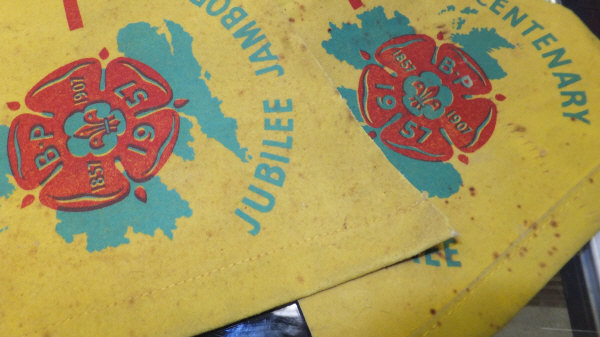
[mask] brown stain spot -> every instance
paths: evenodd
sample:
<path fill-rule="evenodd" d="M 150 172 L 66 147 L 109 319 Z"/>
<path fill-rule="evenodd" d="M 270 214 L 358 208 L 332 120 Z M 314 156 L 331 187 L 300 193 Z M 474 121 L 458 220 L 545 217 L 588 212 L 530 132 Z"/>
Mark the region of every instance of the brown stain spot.
<path fill-rule="evenodd" d="M 330 28 L 328 28 L 328 32 L 331 33 L 332 29 Z"/>
<path fill-rule="evenodd" d="M 497 252 L 494 252 L 493 255 L 494 259 L 498 259 L 500 256 L 501 255 Z"/>
<path fill-rule="evenodd" d="M 554 246 L 553 245 L 552 250 L 556 252 L 557 250 L 558 252 L 558 248 Z"/>
<path fill-rule="evenodd" d="M 294 23 L 295 21 L 295 19 L 290 17 L 289 20 L 289 22 Z"/>
<path fill-rule="evenodd" d="M 43 335 L 43 337 L 52 337 L 50 332 L 46 331 Z"/>
<path fill-rule="evenodd" d="M 554 220 L 553 219 L 550 223 L 550 224 L 553 228 L 557 228 L 558 227 L 558 223 Z"/>
<path fill-rule="evenodd" d="M 348 228 L 347 223 L 344 223 L 343 226 L 344 230 L 347 230 Z"/>
<path fill-rule="evenodd" d="M 433 315 L 434 315 L 438 312 L 433 308 L 430 309 L 430 314 Z"/>
<path fill-rule="evenodd" d="M 522 207 L 519 203 L 517 206 L 518 209 L 521 209 Z"/>
<path fill-rule="evenodd" d="M 476 219 L 473 217 L 470 218 L 472 222 L 473 221 Z"/>
<path fill-rule="evenodd" d="M 304 5 L 300 5 L 300 10 L 302 11 L 306 11 L 305 6 Z"/>
<path fill-rule="evenodd" d="M 442 323 L 439 321 L 437 321 L 437 326 L 442 326 Z"/>
<path fill-rule="evenodd" d="M 550 256 L 553 256 L 554 252 L 551 250 L 550 250 L 546 253 Z"/>
<path fill-rule="evenodd" d="M 593 184 L 594 183 L 594 179 L 593 178 L 589 178 L 588 181 Z"/>
<path fill-rule="evenodd" d="M 512 268 L 507 268 L 508 273 L 509 272 L 512 272 Z"/>
<path fill-rule="evenodd" d="M 539 266 L 542 268 L 545 268 L 547 266 L 546 263 L 542 262 L 540 264 L 539 262 Z"/>
<path fill-rule="evenodd" d="M 538 226 L 537 222 L 535 222 L 531 224 L 531 227 L 533 230 L 537 230 Z"/>
<path fill-rule="evenodd" d="M 560 233 L 556 233 L 553 235 L 557 238 L 560 238 L 561 236 L 561 234 Z"/>
<path fill-rule="evenodd" d="M 470 293 L 470 288 L 468 287 L 464 289 L 466 290 L 465 291 Z"/>
<path fill-rule="evenodd" d="M 37 255 L 38 251 L 38 247 L 35 246 L 31 248 L 28 252 L 28 253 L 30 256 L 34 256 Z"/>
<path fill-rule="evenodd" d="M 522 258 L 528 251 L 529 250 L 525 247 L 521 247 L 519 250 L 519 254 Z"/>
<path fill-rule="evenodd" d="M 213 236 L 213 233 L 209 231 L 206 232 L 207 237 L 209 237 L 209 238 Z"/>
<path fill-rule="evenodd" d="M 128 302 L 130 305 L 136 304 L 135 303 L 135 297 L 134 299 L 133 297 L 129 299 Z"/>
<path fill-rule="evenodd" d="M 476 196 L 476 191 L 475 187 L 470 187 L 469 190 L 470 194 L 472 197 Z"/>
<path fill-rule="evenodd" d="M 453 289 L 453 293 L 456 294 L 458 293 L 458 290 L 457 289 Z"/>
<path fill-rule="evenodd" d="M 298 275 L 297 278 L 296 278 L 299 283 L 304 283 L 305 280 L 304 279 L 301 275 Z"/>
<path fill-rule="evenodd" d="M 525 132 L 527 131 L 526 127 L 519 125 L 515 125 L 514 130 L 513 128 L 513 132 Z"/>
<path fill-rule="evenodd" d="M 446 205 L 450 203 L 448 202 L 450 201 L 446 200 L 444 201 Z"/>

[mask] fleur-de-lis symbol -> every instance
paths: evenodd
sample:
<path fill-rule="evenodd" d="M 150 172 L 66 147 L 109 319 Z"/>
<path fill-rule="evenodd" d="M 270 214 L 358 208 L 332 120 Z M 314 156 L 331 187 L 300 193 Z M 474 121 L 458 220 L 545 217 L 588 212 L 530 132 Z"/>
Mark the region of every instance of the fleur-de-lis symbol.
<path fill-rule="evenodd" d="M 119 110 L 113 110 L 108 102 L 98 101 L 85 107 L 84 111 L 78 111 L 67 118 L 64 125 L 64 129 L 66 133 L 70 137 L 67 142 L 67 146 L 70 152 L 78 157 L 86 156 L 89 152 L 97 156 L 103 155 L 111 151 L 117 144 L 118 139 L 124 132 L 127 124 L 122 112 Z"/>
<path fill-rule="evenodd" d="M 443 84 L 439 76 L 433 72 L 422 72 L 419 76 L 413 75 L 405 79 L 403 86 L 405 94 L 403 101 L 405 107 L 415 116 L 423 116 L 431 120 L 439 118 L 444 112 L 445 107 L 449 106 L 453 100 L 453 95 L 451 91 L 447 86 Z"/>
<path fill-rule="evenodd" d="M 439 109 L 441 106 L 441 102 L 435 98 L 438 94 L 439 90 L 439 86 L 432 86 L 428 87 L 421 81 L 416 81 L 411 84 L 416 90 L 416 94 L 409 99 L 410 105 L 418 110 L 422 110 L 425 105 L 429 105 L 434 111 Z"/>
<path fill-rule="evenodd" d="M 76 131 L 73 136 L 82 139 L 89 139 L 89 144 L 92 149 L 101 149 L 104 145 L 103 136 L 106 135 L 117 132 L 120 121 L 116 119 L 114 115 L 110 115 L 104 118 L 98 117 L 98 109 L 91 109 L 86 111 L 83 118 L 85 124 Z"/>

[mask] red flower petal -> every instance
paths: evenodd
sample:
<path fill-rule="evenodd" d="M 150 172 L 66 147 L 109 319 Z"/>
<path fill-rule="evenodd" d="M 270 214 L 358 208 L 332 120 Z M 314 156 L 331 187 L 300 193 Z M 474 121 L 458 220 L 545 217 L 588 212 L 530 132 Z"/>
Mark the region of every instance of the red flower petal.
<path fill-rule="evenodd" d="M 399 120 L 384 129 L 381 134 L 382 141 L 391 149 L 406 156 L 417 159 L 428 161 L 444 161 L 452 158 L 453 150 L 448 139 L 445 138 L 437 120 L 429 120 L 425 118 L 415 116 L 406 112 Z"/>
<path fill-rule="evenodd" d="M 128 58 L 121 57 L 114 60 L 108 64 L 105 73 L 106 88 L 107 98 L 110 94 L 110 103 L 114 108 L 118 108 L 124 112 L 129 111 L 126 115 L 136 115 L 165 105 L 172 99 L 172 90 L 164 78 L 154 70 L 148 66 L 138 61 Z"/>
<path fill-rule="evenodd" d="M 179 131 L 179 117 L 176 111 L 171 109 L 165 108 L 128 121 L 128 124 L 133 124 L 120 139 L 116 151 L 117 155 L 120 159 L 129 177 L 134 180 L 139 182 L 147 180 L 154 176 L 162 167 L 170 156 L 176 143 Z"/>
<path fill-rule="evenodd" d="M 66 162 L 63 168 L 45 185 L 40 193 L 40 201 L 49 208 L 71 211 L 79 211 L 95 209 L 110 205 L 124 198 L 129 192 L 129 182 L 120 171 L 116 169 L 113 157 L 99 158 L 89 155 L 81 159 Z"/>
<path fill-rule="evenodd" d="M 486 143 L 492 135 L 496 125 L 497 111 L 496 105 L 490 100 L 485 98 L 476 98 L 478 99 L 462 100 L 459 104 L 455 104 L 448 108 L 446 113 L 440 119 L 442 126 L 446 131 L 449 137 L 460 150 L 468 153 L 476 151 Z"/>
<path fill-rule="evenodd" d="M 406 35 L 401 37 L 395 38 L 385 43 L 377 49 L 375 56 L 376 60 L 381 64 L 389 68 L 397 74 L 403 83 L 402 79 L 412 75 L 416 75 L 426 71 L 431 71 L 433 68 L 432 61 L 436 45 L 435 40 L 425 35 Z"/>
<path fill-rule="evenodd" d="M 95 59 L 88 58 L 76 61 L 62 67 L 54 71 L 39 82 L 32 88 L 26 97 L 25 103 L 32 110 L 39 112 L 53 112 L 62 122 L 73 110 L 80 110 L 84 108 L 86 104 L 99 98 L 100 92 L 100 84 L 102 73 L 102 69 L 100 63 Z"/>
<path fill-rule="evenodd" d="M 27 190 L 35 188 L 45 183 L 65 161 L 72 158 L 66 147 L 66 136 L 62 130 L 62 125 L 54 118 L 28 114 L 23 114 L 16 117 L 12 122 L 8 138 L 8 154 L 11 170 L 18 185 L 22 188 Z"/>
<path fill-rule="evenodd" d="M 403 96 L 402 82 L 400 82 L 381 67 L 374 65 L 368 65 L 362 73 L 358 90 L 358 98 L 361 112 L 366 123 L 373 127 L 377 128 L 384 125 L 397 113 L 404 109 L 402 106 L 402 94 Z"/>
<path fill-rule="evenodd" d="M 436 71 L 445 85 L 451 89 L 455 96 L 478 95 L 489 93 L 492 88 L 491 84 L 485 73 L 475 61 L 465 52 L 461 49 L 451 44 L 444 44 L 439 49 L 437 54 Z"/>

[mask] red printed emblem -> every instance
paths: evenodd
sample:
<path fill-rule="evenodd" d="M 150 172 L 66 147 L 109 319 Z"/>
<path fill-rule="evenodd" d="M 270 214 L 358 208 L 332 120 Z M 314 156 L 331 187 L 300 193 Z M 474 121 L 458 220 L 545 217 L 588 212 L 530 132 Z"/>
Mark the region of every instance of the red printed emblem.
<path fill-rule="evenodd" d="M 11 125 L 8 142 L 8 153 L 11 169 L 16 181 L 21 188 L 29 190 L 42 186 L 39 198 L 42 203 L 50 208 L 71 211 L 89 210 L 105 207 L 121 200 L 130 193 L 130 180 L 141 183 L 155 176 L 170 157 L 178 137 L 179 127 L 179 113 L 165 106 L 172 100 L 172 90 L 164 78 L 150 67 L 133 59 L 121 57 L 111 61 L 104 70 L 99 60 L 90 58 L 73 62 L 54 71 L 43 79 L 30 90 L 25 99 L 26 106 L 35 113 L 21 114 L 14 119 Z"/>
<path fill-rule="evenodd" d="M 358 95 L 361 113 L 366 123 L 372 127 L 380 130 L 380 137 L 384 144 L 394 151 L 412 158 L 428 161 L 447 161 L 453 156 L 454 148 L 466 153 L 471 153 L 482 147 L 489 139 L 494 131 L 497 115 L 496 105 L 489 98 L 475 97 L 491 93 L 492 86 L 481 67 L 467 54 L 461 49 L 452 44 L 446 43 L 437 48 L 435 40 L 425 35 L 407 35 L 389 40 L 378 48 L 375 54 L 375 59 L 379 64 L 371 64 L 364 68 L 360 81 Z"/>

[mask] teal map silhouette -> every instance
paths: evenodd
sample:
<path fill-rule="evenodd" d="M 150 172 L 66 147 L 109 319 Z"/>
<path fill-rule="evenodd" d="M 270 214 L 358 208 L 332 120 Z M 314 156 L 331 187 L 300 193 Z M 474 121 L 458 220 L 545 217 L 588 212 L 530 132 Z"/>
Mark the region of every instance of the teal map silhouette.
<path fill-rule="evenodd" d="M 373 56 L 379 46 L 391 39 L 396 37 L 415 33 L 415 29 L 410 24 L 409 18 L 396 11 L 393 16 L 387 17 L 383 7 L 376 7 L 369 11 L 357 14 L 360 24 L 343 23 L 339 26 L 334 23 L 330 23 L 330 32 L 331 38 L 322 42 L 322 47 L 331 55 L 341 62 L 345 62 L 359 70 L 370 64 L 377 64 L 373 58 L 367 60 L 361 56 L 361 51 Z M 427 192 L 429 197 L 447 198 L 458 192 L 463 183 L 462 177 L 451 163 L 422 161 L 404 156 L 389 149 L 377 136 L 373 141 L 377 144 L 389 161 L 421 192 Z M 455 34 L 451 36 L 451 40 L 460 46 L 476 60 L 490 79 L 501 79 L 507 75 L 494 57 L 492 53 L 503 48 L 515 48 L 509 42 L 498 34 L 495 29 L 477 28 L 466 34 Z M 359 107 L 356 90 L 340 86 L 338 90 L 352 112 L 357 121 L 364 123 Z M 362 129 L 368 134 L 374 131 L 379 135 L 381 131 L 364 124 Z M 453 5 L 439 12 L 440 15 L 455 10 Z M 478 14 L 471 11 L 471 15 Z"/>

